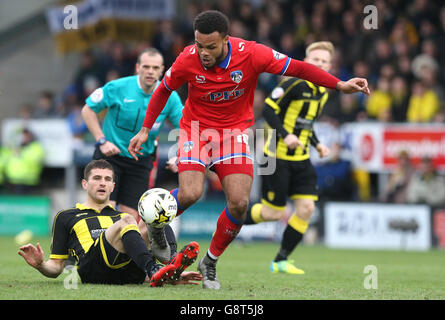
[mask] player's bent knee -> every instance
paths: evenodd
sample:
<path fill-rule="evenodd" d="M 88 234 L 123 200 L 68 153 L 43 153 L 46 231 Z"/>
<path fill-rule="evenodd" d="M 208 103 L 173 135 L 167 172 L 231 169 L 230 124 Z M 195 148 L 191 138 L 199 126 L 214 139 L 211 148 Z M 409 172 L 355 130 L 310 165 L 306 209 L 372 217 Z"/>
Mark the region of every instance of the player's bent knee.
<path fill-rule="evenodd" d="M 315 204 L 312 202 L 307 202 L 303 204 L 302 204 L 298 207 L 297 214 L 300 218 L 306 221 L 308 221 L 311 217 L 313 213 L 315 210 Z"/>
<path fill-rule="evenodd" d="M 129 215 L 125 215 L 119 220 L 122 225 L 123 226 L 131 224 L 137 225 L 137 221 L 136 220 L 132 215 L 128 214 Z"/>
<path fill-rule="evenodd" d="M 180 194 L 178 194 L 178 199 L 180 203 L 183 208 L 186 208 L 190 206 L 199 200 L 202 194 L 203 190 L 203 188 L 196 187 L 194 188 L 190 187 L 192 188 L 183 188 L 187 190 L 180 190 Z"/>
<path fill-rule="evenodd" d="M 247 210 L 249 203 L 249 199 L 239 198 L 235 198 L 237 199 L 233 199 L 229 200 L 228 205 L 229 212 L 234 216 L 238 218 L 240 218 L 244 216 Z"/>

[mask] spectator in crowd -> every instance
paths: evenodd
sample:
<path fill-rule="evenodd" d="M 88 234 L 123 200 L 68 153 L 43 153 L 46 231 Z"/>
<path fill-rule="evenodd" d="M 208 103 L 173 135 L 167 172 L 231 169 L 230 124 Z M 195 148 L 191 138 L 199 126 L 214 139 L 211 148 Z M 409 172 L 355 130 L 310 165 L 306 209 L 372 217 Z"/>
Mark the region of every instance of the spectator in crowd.
<path fill-rule="evenodd" d="M 409 95 L 409 90 L 407 82 L 403 76 L 397 75 L 392 80 L 390 85 L 391 103 L 391 120 L 394 122 L 405 122 L 406 120 L 408 105 L 410 96 Z"/>
<path fill-rule="evenodd" d="M 88 50 L 82 54 L 81 63 L 79 69 L 75 75 L 74 82 L 79 99 L 79 100 L 83 100 L 89 95 L 85 95 L 85 89 L 84 87 L 87 82 L 86 78 L 87 79 L 93 79 L 100 85 L 104 83 L 105 77 L 105 69 L 100 62 L 100 59 L 96 59 L 96 58 L 92 51 Z"/>
<path fill-rule="evenodd" d="M 391 106 L 390 83 L 389 79 L 382 77 L 378 81 L 376 90 L 373 90 L 367 101 L 366 108 L 367 114 L 369 118 L 374 119 L 382 120 L 384 117 L 387 111 L 389 111 Z"/>
<path fill-rule="evenodd" d="M 10 189 L 13 193 L 22 194 L 30 193 L 39 185 L 41 173 L 44 165 L 43 163 L 45 154 L 42 144 L 38 141 L 32 132 L 25 127 L 22 131 L 20 139 L 20 145 L 15 148 L 13 148 L 9 151 L 10 155 L 6 158 L 5 169 L 5 176 L 8 182 Z"/>
<path fill-rule="evenodd" d="M 427 88 L 425 84 L 420 80 L 415 80 L 412 86 L 412 94 L 409 101 L 408 109 L 407 114 L 407 118 L 408 122 L 420 123 L 421 122 L 431 122 L 438 111 L 439 111 L 440 103 L 439 99 L 437 95 L 431 88 Z"/>
<path fill-rule="evenodd" d="M 445 178 L 437 173 L 433 162 L 431 158 L 423 158 L 409 183 L 407 187 L 407 203 L 424 203 L 433 206 L 441 206 L 445 205 Z"/>
<path fill-rule="evenodd" d="M 23 120 L 27 121 L 31 119 L 33 114 L 33 109 L 31 104 L 25 103 L 20 108 L 18 113 L 18 117 Z"/>
<path fill-rule="evenodd" d="M 411 160 L 407 152 L 403 150 L 399 154 L 397 160 L 397 166 L 394 171 L 390 174 L 388 182 L 386 186 L 381 200 L 386 202 L 397 203 L 406 203 L 406 193 L 407 187 L 411 180 L 414 170 L 412 165 Z"/>
<path fill-rule="evenodd" d="M 320 201 L 353 201 L 355 186 L 353 179 L 352 172 L 352 167 L 350 161 L 341 158 L 341 152 L 342 148 L 339 143 L 334 143 L 331 147 L 331 155 L 329 161 L 315 166 L 317 174 L 317 183 L 319 190 Z"/>
<path fill-rule="evenodd" d="M 36 105 L 33 110 L 32 114 L 32 118 L 36 119 L 41 118 L 52 118 L 60 116 L 57 113 L 55 106 L 54 97 L 54 93 L 48 90 L 44 91 L 40 92 L 38 100 Z"/>
<path fill-rule="evenodd" d="M 129 76 L 134 74 L 134 67 L 131 61 L 129 61 L 124 45 L 117 42 L 112 44 L 111 51 L 111 64 L 106 66 L 106 71 L 105 73 L 107 76 L 109 71 L 113 70 L 121 76 Z"/>
<path fill-rule="evenodd" d="M 89 133 L 88 127 L 82 117 L 81 112 L 83 106 L 78 103 L 72 107 L 70 112 L 67 117 L 67 121 L 69 125 L 71 132 L 73 136 L 73 148 L 78 149 L 83 147 L 84 136 Z"/>
<path fill-rule="evenodd" d="M 334 123 L 341 124 L 349 122 L 353 122 L 360 121 L 364 118 L 366 118 L 366 112 L 359 109 L 359 100 L 357 94 L 347 95 L 335 92 L 333 96 L 331 101 L 328 101 L 324 109 L 324 113 L 333 120 Z"/>

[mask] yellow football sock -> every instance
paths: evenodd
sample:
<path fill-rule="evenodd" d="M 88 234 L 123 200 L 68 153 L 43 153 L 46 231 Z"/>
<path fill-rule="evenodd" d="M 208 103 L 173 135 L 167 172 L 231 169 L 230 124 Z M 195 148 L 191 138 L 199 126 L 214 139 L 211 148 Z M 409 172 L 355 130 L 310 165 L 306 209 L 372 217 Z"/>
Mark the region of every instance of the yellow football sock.
<path fill-rule="evenodd" d="M 251 216 L 252 220 L 256 223 L 260 223 L 265 221 L 264 220 L 261 215 L 261 209 L 263 205 L 260 203 L 255 203 L 251 208 Z"/>
<path fill-rule="evenodd" d="M 294 213 L 288 221 L 288 224 L 294 229 L 302 234 L 304 234 L 308 228 L 309 222 L 304 220 L 299 217 Z"/>

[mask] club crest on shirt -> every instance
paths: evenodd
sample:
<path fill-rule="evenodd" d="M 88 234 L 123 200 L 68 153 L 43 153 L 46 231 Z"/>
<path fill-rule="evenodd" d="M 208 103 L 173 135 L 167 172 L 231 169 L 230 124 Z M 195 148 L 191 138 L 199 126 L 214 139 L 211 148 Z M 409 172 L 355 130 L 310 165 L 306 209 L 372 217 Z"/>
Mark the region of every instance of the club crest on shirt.
<path fill-rule="evenodd" d="M 230 73 L 230 75 L 231 79 L 236 83 L 240 83 L 242 79 L 243 75 L 242 71 L 241 70 L 237 70 Z"/>
<path fill-rule="evenodd" d="M 190 151 L 194 146 L 194 142 L 192 141 L 187 141 L 183 143 L 183 149 L 185 153 L 186 151 L 186 153 Z"/>

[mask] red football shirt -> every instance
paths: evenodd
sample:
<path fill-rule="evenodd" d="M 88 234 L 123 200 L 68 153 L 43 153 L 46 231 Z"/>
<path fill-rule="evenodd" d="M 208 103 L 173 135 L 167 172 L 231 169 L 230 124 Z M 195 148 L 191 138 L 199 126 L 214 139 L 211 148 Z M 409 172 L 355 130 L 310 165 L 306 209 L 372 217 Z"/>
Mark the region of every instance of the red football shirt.
<path fill-rule="evenodd" d="M 195 45 L 188 46 L 177 58 L 173 65 L 166 73 L 163 81 L 165 86 L 171 91 L 175 90 L 187 81 L 188 85 L 188 96 L 183 111 L 182 122 L 199 121 L 200 127 L 209 128 L 236 128 L 245 129 L 253 125 L 254 116 L 252 107 L 257 80 L 260 73 L 265 72 L 276 74 L 284 74 L 290 61 L 288 57 L 253 41 L 247 41 L 239 38 L 229 37 L 229 49 L 226 59 L 214 67 L 207 69 L 202 65 Z"/>
<path fill-rule="evenodd" d="M 168 98 L 166 92 L 175 90 L 183 84 L 188 82 L 188 97 L 185 104 L 180 125 L 186 123 L 190 126 L 191 121 L 199 121 L 200 128 L 231 129 L 237 128 L 243 130 L 253 125 L 254 121 L 254 116 L 252 107 L 257 80 L 260 73 L 264 72 L 298 77 L 328 88 L 335 88 L 339 79 L 312 65 L 301 61 L 295 60 L 264 45 L 255 42 L 229 36 L 229 51 L 224 61 L 211 68 L 205 68 L 201 63 L 195 44 L 186 47 L 163 77 L 163 86 L 159 86 L 154 93 L 148 107 L 144 122 L 144 127 L 151 127 L 164 106 L 163 104 Z"/>

